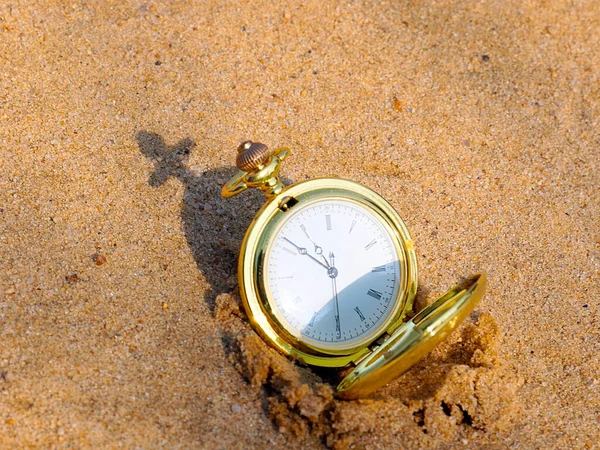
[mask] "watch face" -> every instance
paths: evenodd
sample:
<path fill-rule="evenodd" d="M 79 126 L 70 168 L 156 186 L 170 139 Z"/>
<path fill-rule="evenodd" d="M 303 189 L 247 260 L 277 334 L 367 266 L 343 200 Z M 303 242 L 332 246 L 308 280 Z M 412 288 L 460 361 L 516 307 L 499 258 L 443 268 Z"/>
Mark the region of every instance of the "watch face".
<path fill-rule="evenodd" d="M 352 348 L 377 337 L 392 314 L 398 294 L 401 278 L 399 257 L 393 238 L 377 216 L 361 205 L 353 201 L 335 198 L 295 206 L 277 230 L 267 251 L 264 265 L 266 276 L 266 285 L 273 312 L 291 334 L 313 346 L 325 349 L 339 350 Z"/>

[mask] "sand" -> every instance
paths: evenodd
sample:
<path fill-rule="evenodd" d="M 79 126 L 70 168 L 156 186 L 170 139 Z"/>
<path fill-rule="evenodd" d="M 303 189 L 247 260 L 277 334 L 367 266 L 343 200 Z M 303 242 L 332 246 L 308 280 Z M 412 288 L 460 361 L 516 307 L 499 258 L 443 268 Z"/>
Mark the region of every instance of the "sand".
<path fill-rule="evenodd" d="M 14 1 L 0 4 L 0 376 L 0 447 L 5 448 L 549 448 L 599 448 L 600 420 L 600 6 L 597 2 L 268 2 Z M 228 201 L 219 197 L 220 187 L 233 173 L 236 146 L 246 138 L 293 149 L 282 171 L 286 183 L 321 176 L 341 176 L 361 182 L 384 195 L 404 218 L 415 242 L 421 271 L 417 307 L 422 308 L 460 279 L 484 269 L 489 273 L 490 290 L 468 322 L 422 363 L 368 400 L 345 403 L 330 396 L 337 374 L 300 367 L 265 346 L 249 327 L 236 295 L 236 260 L 245 228 L 265 199 L 261 193 L 245 193 Z"/>

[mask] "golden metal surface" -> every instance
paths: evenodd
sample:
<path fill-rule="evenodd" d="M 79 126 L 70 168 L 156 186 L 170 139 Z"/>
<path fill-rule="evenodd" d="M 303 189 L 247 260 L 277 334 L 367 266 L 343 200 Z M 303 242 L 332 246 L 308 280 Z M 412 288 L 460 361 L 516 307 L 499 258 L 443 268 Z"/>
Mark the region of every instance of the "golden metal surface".
<path fill-rule="evenodd" d="M 337 387 L 337 393 L 339 397 L 349 399 L 365 397 L 404 373 L 431 351 L 437 344 L 448 336 L 473 310 L 484 294 L 487 286 L 487 275 L 483 273 L 476 276 L 471 285 L 466 289 L 453 288 L 435 302 L 424 309 L 409 321 L 403 325 L 378 348 L 358 364 L 356 368 L 348 375 L 342 381 Z"/>
<path fill-rule="evenodd" d="M 364 397 L 403 373 L 421 359 L 469 315 L 484 293 L 487 279 L 485 274 L 478 275 L 468 289 L 454 288 L 405 324 L 403 320 L 412 307 L 417 288 L 417 263 L 413 243 L 405 224 L 390 204 L 381 196 L 364 186 L 348 180 L 333 178 L 317 178 L 284 187 L 279 179 L 280 164 L 290 153 L 289 149 L 281 148 L 270 151 L 264 145 L 247 141 L 239 147 L 238 168 L 244 168 L 223 186 L 222 195 L 229 198 L 252 186 L 264 191 L 268 200 L 250 224 L 241 246 L 238 271 L 241 298 L 253 328 L 269 343 L 281 352 L 307 364 L 324 367 L 343 367 L 355 364 L 355 369 L 337 386 L 337 394 L 343 398 L 357 398 Z M 266 264 L 272 243 L 292 210 L 312 203 L 337 199 L 352 202 L 373 214 L 390 236 L 399 260 L 401 278 L 399 282 L 399 290 L 391 313 L 381 325 L 350 346 L 320 345 L 316 342 L 305 338 L 291 327 L 271 304 L 273 300 L 266 278 Z M 384 342 L 379 341 L 389 335 Z"/>

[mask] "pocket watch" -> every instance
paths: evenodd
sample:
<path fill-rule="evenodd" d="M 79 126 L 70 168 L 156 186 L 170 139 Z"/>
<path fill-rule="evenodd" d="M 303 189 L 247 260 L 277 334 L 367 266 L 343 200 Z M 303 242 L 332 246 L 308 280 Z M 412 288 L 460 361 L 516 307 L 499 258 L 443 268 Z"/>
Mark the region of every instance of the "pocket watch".
<path fill-rule="evenodd" d="M 248 141 L 239 145 L 236 162 L 239 172 L 222 187 L 222 196 L 231 197 L 250 187 L 264 191 L 268 200 L 249 225 L 241 246 L 238 270 L 240 295 L 251 324 L 264 340 L 281 352 L 308 365 L 334 368 L 353 367 L 335 389 L 338 397 L 351 399 L 364 397 L 405 372 L 428 353 L 469 315 L 484 293 L 486 286 L 486 274 L 477 274 L 466 287 L 455 287 L 407 321 L 417 289 L 417 263 L 413 242 L 404 223 L 392 206 L 381 196 L 359 183 L 339 178 L 314 178 L 284 187 L 279 178 L 280 164 L 291 154 L 288 148 L 269 149 L 265 144 Z"/>

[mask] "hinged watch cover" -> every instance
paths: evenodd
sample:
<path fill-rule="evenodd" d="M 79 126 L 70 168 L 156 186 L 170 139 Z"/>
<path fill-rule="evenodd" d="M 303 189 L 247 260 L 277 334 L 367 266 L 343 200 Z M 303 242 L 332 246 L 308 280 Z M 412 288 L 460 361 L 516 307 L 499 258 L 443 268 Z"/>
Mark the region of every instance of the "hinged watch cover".
<path fill-rule="evenodd" d="M 413 366 L 431 351 L 439 342 L 443 340 L 470 314 L 485 292 L 488 278 L 484 272 L 475 277 L 468 288 L 462 289 L 456 287 L 452 289 L 432 304 L 425 308 L 395 331 L 386 341 L 357 365 L 355 369 L 346 376 L 337 387 L 337 395 L 342 398 L 352 399 L 364 397 L 401 375 Z"/>

